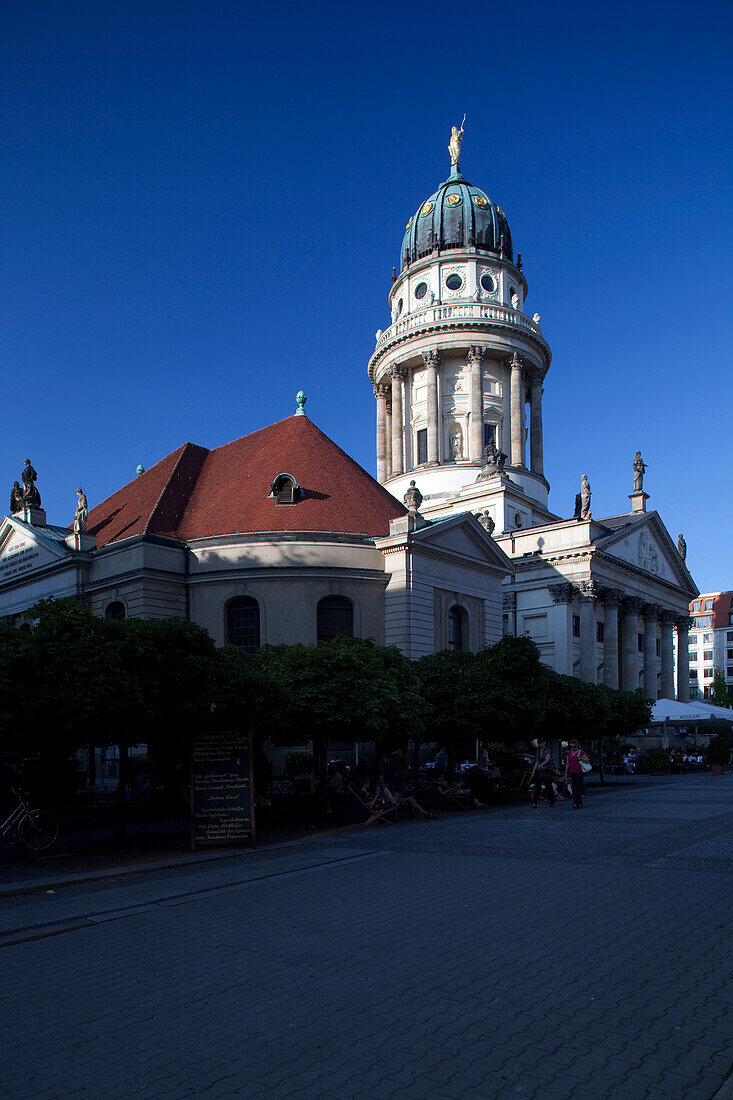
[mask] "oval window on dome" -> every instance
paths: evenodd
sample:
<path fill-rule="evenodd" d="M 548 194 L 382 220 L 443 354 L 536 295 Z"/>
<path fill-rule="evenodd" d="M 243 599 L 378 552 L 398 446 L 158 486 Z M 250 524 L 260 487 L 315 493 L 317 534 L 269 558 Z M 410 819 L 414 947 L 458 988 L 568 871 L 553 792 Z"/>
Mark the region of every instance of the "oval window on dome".
<path fill-rule="evenodd" d="M 402 314 L 403 309 L 404 305 L 404 299 L 400 298 L 397 305 L 397 314 L 398 316 Z"/>
<path fill-rule="evenodd" d="M 426 282 L 420 282 L 415 289 L 414 294 L 415 298 L 419 300 L 425 297 L 427 293 L 428 287 Z"/>
<path fill-rule="evenodd" d="M 495 291 L 496 287 L 494 280 L 490 274 L 485 273 L 481 275 L 480 282 L 482 289 L 488 293 L 492 293 Z"/>
<path fill-rule="evenodd" d="M 446 280 L 446 286 L 448 289 L 453 291 L 460 290 L 463 285 L 463 281 L 460 275 L 456 274 L 450 274 Z"/>
<path fill-rule="evenodd" d="M 454 207 L 460 204 L 462 200 L 460 194 L 453 193 L 447 196 L 446 201 L 448 205 Z"/>
<path fill-rule="evenodd" d="M 421 209 L 421 216 L 427 216 L 432 212 L 433 208 L 433 203 L 427 200 Z"/>
<path fill-rule="evenodd" d="M 474 195 L 473 197 L 475 205 L 481 208 L 485 208 L 488 204 L 487 200 L 484 196 L 480 195 Z"/>
<path fill-rule="evenodd" d="M 411 216 L 406 224 L 406 230 L 410 229 L 413 223 L 413 217 Z"/>

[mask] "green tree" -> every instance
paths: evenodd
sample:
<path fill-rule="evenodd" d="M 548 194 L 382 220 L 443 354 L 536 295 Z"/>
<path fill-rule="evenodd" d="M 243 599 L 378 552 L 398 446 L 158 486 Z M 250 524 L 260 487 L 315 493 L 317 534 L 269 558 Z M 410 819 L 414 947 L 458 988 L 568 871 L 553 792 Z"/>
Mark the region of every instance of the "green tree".
<path fill-rule="evenodd" d="M 711 701 L 714 705 L 725 706 L 729 704 L 725 675 L 722 667 L 715 670 L 712 688 Z"/>
<path fill-rule="evenodd" d="M 258 660 L 276 683 L 283 703 L 282 722 L 274 737 L 284 745 L 312 739 L 314 747 L 314 766 L 324 807 L 326 803 L 328 744 L 333 738 L 342 741 L 378 740 L 389 737 L 407 738 L 421 731 L 426 711 L 420 692 L 420 685 L 411 662 L 396 648 L 379 646 L 371 639 L 341 637 L 328 644 L 265 647 L 258 653 Z"/>

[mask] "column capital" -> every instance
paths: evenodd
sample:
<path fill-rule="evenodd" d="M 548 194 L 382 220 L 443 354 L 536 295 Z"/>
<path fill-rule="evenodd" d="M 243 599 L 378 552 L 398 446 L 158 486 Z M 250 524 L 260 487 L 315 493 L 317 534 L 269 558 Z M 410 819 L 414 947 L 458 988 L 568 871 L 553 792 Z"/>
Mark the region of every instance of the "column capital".
<path fill-rule="evenodd" d="M 503 593 L 503 611 L 516 611 L 516 593 L 514 592 Z"/>
<path fill-rule="evenodd" d="M 563 583 L 549 586 L 548 590 L 552 599 L 555 604 L 569 603 L 573 595 L 573 586 L 569 583 Z"/>
<path fill-rule="evenodd" d="M 623 595 L 620 590 L 613 588 L 606 588 L 601 590 L 601 598 L 606 608 L 618 608 Z"/>
<path fill-rule="evenodd" d="M 577 585 L 578 590 L 582 599 L 591 600 L 599 599 L 600 592 L 599 588 L 595 581 L 591 580 L 579 581 Z"/>
<path fill-rule="evenodd" d="M 642 608 L 642 613 L 645 621 L 655 621 L 659 619 L 662 611 L 660 605 L 649 603 L 645 603 Z"/>
<path fill-rule="evenodd" d="M 375 398 L 383 398 L 387 399 L 391 394 L 391 387 L 389 383 L 382 381 L 373 385 L 373 390 Z"/>
<path fill-rule="evenodd" d="M 626 613 L 638 615 L 643 605 L 643 601 L 640 597 L 625 596 L 623 602 L 623 609 Z"/>
<path fill-rule="evenodd" d="M 675 621 L 678 631 L 685 632 L 689 631 L 693 624 L 693 619 L 688 616 L 683 615 L 675 617 Z"/>
<path fill-rule="evenodd" d="M 661 625 L 668 628 L 675 625 L 676 617 L 676 613 L 666 609 L 662 609 L 660 617 Z"/>
<path fill-rule="evenodd" d="M 425 367 L 438 367 L 440 363 L 440 352 L 436 349 L 432 349 L 422 352 L 422 357 Z"/>
<path fill-rule="evenodd" d="M 403 380 L 406 376 L 407 372 L 407 368 L 400 364 L 393 364 L 388 371 L 393 380 Z"/>
<path fill-rule="evenodd" d="M 524 365 L 523 361 L 520 357 L 516 351 L 512 355 L 509 364 L 512 370 L 517 369 L 517 370 L 522 369 Z"/>
<path fill-rule="evenodd" d="M 487 348 L 483 346 L 471 346 L 467 354 L 467 360 L 470 366 L 476 363 L 480 366 L 486 353 Z"/>

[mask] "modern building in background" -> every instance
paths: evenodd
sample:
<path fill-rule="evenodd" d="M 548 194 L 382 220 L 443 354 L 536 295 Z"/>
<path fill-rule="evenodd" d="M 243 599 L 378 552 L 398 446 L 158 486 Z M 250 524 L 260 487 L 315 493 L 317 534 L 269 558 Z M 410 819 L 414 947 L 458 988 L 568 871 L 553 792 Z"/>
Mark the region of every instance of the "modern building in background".
<path fill-rule="evenodd" d="M 723 672 L 728 695 L 733 701 L 733 591 L 701 594 L 689 604 L 691 627 L 689 635 L 689 687 L 691 699 L 711 699 L 715 672 Z"/>

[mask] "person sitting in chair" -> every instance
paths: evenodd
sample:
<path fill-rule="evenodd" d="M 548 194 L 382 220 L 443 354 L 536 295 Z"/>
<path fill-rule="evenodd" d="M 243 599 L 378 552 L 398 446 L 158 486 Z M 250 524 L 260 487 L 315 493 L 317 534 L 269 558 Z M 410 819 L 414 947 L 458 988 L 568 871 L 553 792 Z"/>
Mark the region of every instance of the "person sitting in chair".
<path fill-rule="evenodd" d="M 380 772 L 377 781 L 374 795 L 370 803 L 370 807 L 381 811 L 391 807 L 409 809 L 411 817 L 419 816 L 432 819 L 436 818 L 436 814 L 425 810 L 412 796 L 403 794 L 397 795 L 390 790 L 385 781 L 384 774 Z"/>

